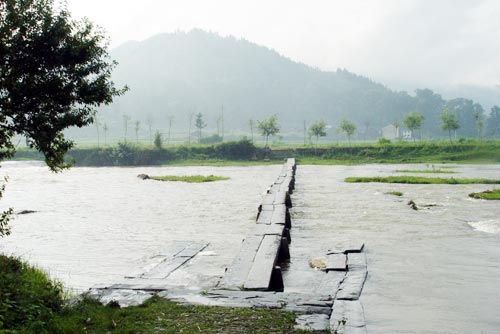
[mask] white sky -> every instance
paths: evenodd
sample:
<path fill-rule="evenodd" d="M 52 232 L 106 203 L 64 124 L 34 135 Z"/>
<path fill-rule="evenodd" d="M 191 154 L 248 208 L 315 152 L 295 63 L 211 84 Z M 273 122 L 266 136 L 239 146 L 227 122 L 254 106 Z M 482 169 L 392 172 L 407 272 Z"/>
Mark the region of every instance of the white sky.
<path fill-rule="evenodd" d="M 74 18 L 86 17 L 105 29 L 113 48 L 128 40 L 142 40 L 159 33 L 198 28 L 224 35 L 233 35 L 274 49 L 288 58 L 325 70 L 344 68 L 361 75 L 367 76 L 392 88 L 408 89 L 459 84 L 468 84 L 488 86 L 500 84 L 500 0 L 312 0 L 308 1 L 286 0 L 140 0 L 66 0 Z"/>

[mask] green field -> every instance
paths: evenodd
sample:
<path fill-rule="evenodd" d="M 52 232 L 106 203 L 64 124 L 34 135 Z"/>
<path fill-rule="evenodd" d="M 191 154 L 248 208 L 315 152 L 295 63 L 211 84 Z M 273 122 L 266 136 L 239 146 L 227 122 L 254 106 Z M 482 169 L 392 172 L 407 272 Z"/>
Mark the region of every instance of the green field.
<path fill-rule="evenodd" d="M 151 146 L 144 146 L 129 144 L 119 144 L 115 146 L 97 148 L 93 147 L 81 147 L 72 149 L 67 156 L 68 161 L 74 161 L 77 166 L 120 166 L 181 165 L 242 166 L 281 163 L 286 157 L 296 157 L 299 164 L 332 165 L 348 165 L 378 163 L 416 163 L 439 164 L 438 173 L 445 173 L 444 169 L 450 168 L 449 163 L 500 163 L 500 141 L 496 140 L 485 141 L 473 140 L 451 143 L 444 141 L 411 143 L 401 142 L 382 145 L 377 143 L 368 144 L 338 145 L 323 145 L 315 147 L 311 146 L 289 145 L 271 146 L 271 150 L 267 154 L 261 146 L 257 146 L 246 140 L 207 145 L 187 145 L 171 146 L 158 149 Z M 20 148 L 13 159 L 20 160 L 42 160 L 43 156 L 35 151 Z"/>
<path fill-rule="evenodd" d="M 150 176 L 149 179 L 151 179 L 161 181 L 174 181 L 192 183 L 200 183 L 218 181 L 224 180 L 228 180 L 230 178 L 226 177 L 211 175 L 205 176 L 201 175 L 183 176 L 168 175 L 166 176 Z"/>
<path fill-rule="evenodd" d="M 495 189 L 491 190 L 486 190 L 482 192 L 476 193 L 472 193 L 468 196 L 476 199 L 495 200 L 500 200 L 500 189 Z"/>
<path fill-rule="evenodd" d="M 500 184 L 500 179 L 486 179 L 454 178 L 434 178 L 428 177 L 406 176 L 390 176 L 388 177 L 348 177 L 344 179 L 345 182 L 352 183 L 368 183 L 372 182 L 385 183 L 416 184 L 448 184 L 452 185 L 459 184 Z"/>

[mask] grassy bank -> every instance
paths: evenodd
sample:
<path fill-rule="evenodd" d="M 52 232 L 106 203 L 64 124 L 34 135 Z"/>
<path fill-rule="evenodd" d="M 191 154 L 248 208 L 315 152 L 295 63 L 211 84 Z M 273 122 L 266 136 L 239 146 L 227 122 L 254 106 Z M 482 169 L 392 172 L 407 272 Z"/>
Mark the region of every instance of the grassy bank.
<path fill-rule="evenodd" d="M 434 178 L 428 177 L 406 176 L 390 176 L 388 177 L 349 177 L 344 179 L 345 182 L 352 183 L 367 183 L 371 182 L 386 183 L 416 184 L 449 184 L 453 185 L 458 184 L 500 184 L 500 179 L 481 179 L 459 178 Z"/>
<path fill-rule="evenodd" d="M 157 165 L 211 165 L 216 166 L 239 165 L 250 165 L 276 163 L 281 163 L 284 158 L 291 157 L 296 157 L 299 163 L 304 164 L 332 165 L 339 164 L 392 163 L 500 163 L 500 141 L 476 141 L 470 140 L 459 143 L 439 142 L 427 142 L 411 143 L 401 142 L 382 145 L 378 143 L 347 146 L 337 145 L 313 147 L 307 146 L 272 147 L 268 153 L 261 147 L 254 146 L 248 139 L 235 142 L 227 142 L 211 145 L 178 146 L 159 149 L 148 146 L 138 146 L 130 144 L 120 144 L 116 146 L 99 148 L 91 147 L 74 149 L 69 152 L 68 159 L 73 160 L 80 166 L 134 166 Z M 27 150 L 19 150 L 14 159 L 43 159 L 39 153 Z"/>
<path fill-rule="evenodd" d="M 173 181 L 177 182 L 198 183 L 211 182 L 218 181 L 227 180 L 230 178 L 226 177 L 211 175 L 205 176 L 201 175 L 183 176 L 168 175 L 166 176 L 150 176 L 149 179 L 151 179 L 159 181 Z"/>
<path fill-rule="evenodd" d="M 304 333 L 306 332 L 294 330 L 295 314 L 274 310 L 195 306 L 182 305 L 157 297 L 153 297 L 141 305 L 122 309 L 110 305 L 104 306 L 94 300 L 86 298 L 70 306 L 64 306 L 63 291 L 61 285 L 48 279 L 45 273 L 14 258 L 0 255 L 0 333 L 5 334 L 23 333 L 28 334 L 91 334 L 114 333 L 121 334 L 138 333 L 183 333 L 187 334 L 200 333 L 255 333 L 259 334 L 276 333 Z"/>
<path fill-rule="evenodd" d="M 468 196 L 476 199 L 495 200 L 500 200 L 500 189 L 495 189 L 491 190 L 487 190 L 482 192 L 476 193 L 472 193 Z"/>

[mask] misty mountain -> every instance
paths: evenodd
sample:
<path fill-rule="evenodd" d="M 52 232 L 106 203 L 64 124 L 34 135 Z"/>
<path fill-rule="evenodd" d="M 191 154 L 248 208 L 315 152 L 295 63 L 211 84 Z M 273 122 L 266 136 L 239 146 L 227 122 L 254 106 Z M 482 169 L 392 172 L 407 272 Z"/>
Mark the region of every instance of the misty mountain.
<path fill-rule="evenodd" d="M 155 129 L 166 129 L 169 115 L 174 117 L 174 127 L 186 129 L 191 114 L 202 113 L 207 124 L 207 130 L 216 128 L 216 120 L 224 111 L 224 127 L 247 132 L 249 119 L 262 120 L 275 112 L 284 131 L 301 131 L 304 120 L 308 123 L 321 118 L 334 128 L 338 127 L 341 117 L 345 117 L 357 124 L 359 132 L 366 132 L 372 138 L 378 137 L 380 128 L 397 120 L 401 121 L 406 113 L 415 110 L 422 112 L 427 119 L 435 123 L 446 101 L 431 91 L 423 90 L 415 95 L 394 91 L 365 77 L 340 69 L 334 72 L 326 72 L 291 60 L 268 48 L 240 39 L 225 37 L 199 30 L 161 34 L 140 42 L 129 42 L 111 51 L 111 57 L 119 63 L 113 74 L 114 81 L 119 85 L 129 85 L 130 91 L 110 106 L 101 111 L 99 116 L 113 130 L 123 129 L 123 114 L 142 122 L 143 126 L 149 121 Z M 439 131 L 435 124 L 427 126 L 424 121 L 423 131 Z"/>

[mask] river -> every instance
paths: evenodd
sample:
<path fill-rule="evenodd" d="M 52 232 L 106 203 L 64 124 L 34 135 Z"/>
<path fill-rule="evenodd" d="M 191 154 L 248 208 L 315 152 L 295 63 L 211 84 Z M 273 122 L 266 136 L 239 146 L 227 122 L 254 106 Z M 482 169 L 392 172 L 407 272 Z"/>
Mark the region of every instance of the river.
<path fill-rule="evenodd" d="M 310 257 L 320 256 L 335 244 L 348 241 L 363 242 L 366 246 L 369 274 L 362 296 L 369 333 L 500 333 L 500 202 L 469 199 L 468 193 L 492 188 L 484 185 L 445 185 L 349 184 L 342 181 L 347 176 L 394 175 L 397 169 L 424 169 L 430 166 L 422 165 L 303 166 L 298 165 L 296 189 L 292 197 L 292 241 L 295 232 L 311 236 Z M 12 223 L 12 235 L 0 240 L 0 252 L 18 255 L 43 268 L 71 289 L 81 291 L 95 284 L 121 281 L 124 276 L 144 265 L 148 258 L 177 241 L 210 241 L 203 261 L 213 269 L 212 275 L 221 274 L 238 251 L 241 239 L 251 230 L 261 195 L 277 176 L 282 166 L 230 167 L 74 168 L 59 174 L 50 173 L 42 164 L 33 162 L 4 162 L 0 171 L 0 175 L 10 175 L 5 195 L 0 203 L 2 208 L 13 207 L 17 210 L 36 210 L 33 214 L 17 215 Z M 170 183 L 139 179 L 135 176 L 141 173 L 156 175 L 212 174 L 230 177 L 230 180 L 203 184 Z M 500 165 L 458 165 L 450 169 L 459 173 L 450 176 L 499 178 Z M 414 211 L 406 204 L 411 198 L 422 210 Z M 387 191 L 402 191 L 403 197 L 388 195 Z M 292 260 L 294 247 L 293 240 L 291 246 Z"/>

